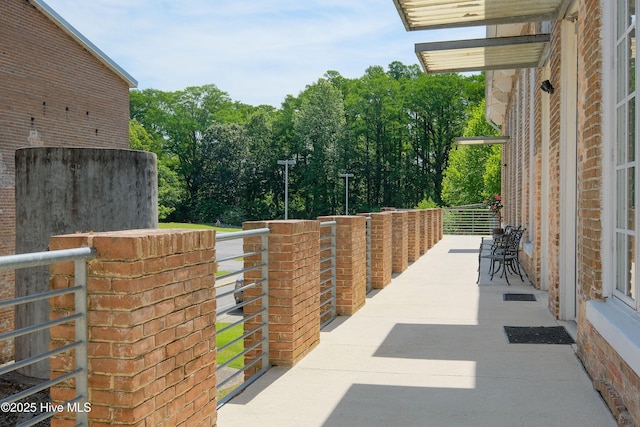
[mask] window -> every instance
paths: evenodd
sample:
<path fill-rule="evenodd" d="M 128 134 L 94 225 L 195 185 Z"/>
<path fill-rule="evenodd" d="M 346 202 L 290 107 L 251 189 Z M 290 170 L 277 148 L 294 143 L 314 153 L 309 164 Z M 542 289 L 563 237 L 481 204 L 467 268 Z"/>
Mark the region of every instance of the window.
<path fill-rule="evenodd" d="M 614 32 L 614 62 L 615 114 L 614 125 L 615 131 L 614 144 L 615 191 L 614 246 L 614 262 L 615 285 L 613 291 L 614 296 L 618 298 L 638 311 L 639 273 L 636 258 L 638 251 L 637 213 L 635 207 L 638 176 L 638 157 L 636 104 L 637 98 L 635 83 L 636 77 L 636 56 L 635 51 L 636 13 L 636 0 L 616 0 L 616 6 Z"/>

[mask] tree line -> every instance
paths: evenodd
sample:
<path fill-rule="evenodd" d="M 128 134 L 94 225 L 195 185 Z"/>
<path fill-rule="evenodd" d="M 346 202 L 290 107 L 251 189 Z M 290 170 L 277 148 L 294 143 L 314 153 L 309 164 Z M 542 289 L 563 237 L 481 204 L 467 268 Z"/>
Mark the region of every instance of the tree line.
<path fill-rule="evenodd" d="M 245 220 L 282 218 L 284 211 L 284 168 L 277 161 L 294 159 L 297 163 L 289 168 L 289 218 L 315 218 L 320 215 L 345 213 L 345 181 L 339 174 L 348 173 L 355 175 L 349 181 L 349 213 L 377 211 L 384 206 L 406 208 L 442 205 L 444 178 L 454 137 L 462 135 L 473 111 L 484 99 L 484 75 L 463 76 L 456 74 L 426 75 L 416 66 L 394 62 L 385 69 L 379 66 L 369 67 L 360 78 L 345 78 L 336 71 L 329 71 L 317 81 L 309 85 L 297 96 L 288 95 L 279 108 L 265 105 L 251 106 L 230 99 L 229 95 L 212 84 L 171 92 L 150 89 L 131 91 L 131 147 L 154 152 L 158 155 L 160 218 L 173 221 L 239 224 Z"/>

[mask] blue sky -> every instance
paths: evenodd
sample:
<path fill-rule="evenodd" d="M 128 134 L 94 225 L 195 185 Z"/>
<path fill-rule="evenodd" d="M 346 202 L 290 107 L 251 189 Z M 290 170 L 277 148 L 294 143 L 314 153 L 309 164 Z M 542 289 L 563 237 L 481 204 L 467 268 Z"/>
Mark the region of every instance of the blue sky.
<path fill-rule="evenodd" d="M 296 96 L 308 85 L 322 77 L 327 70 L 336 70 L 349 79 L 363 76 L 367 67 L 374 65 L 386 66 L 396 60 L 410 65 L 418 62 L 414 52 L 414 43 L 484 37 L 484 26 L 452 31 L 406 32 L 392 0 L 97 0 L 45 0 L 48 5 L 137 80 L 140 89 L 150 88 L 171 91 L 212 83 L 225 92 L 234 100 L 253 105 L 268 104 L 278 107 L 288 94 Z"/>

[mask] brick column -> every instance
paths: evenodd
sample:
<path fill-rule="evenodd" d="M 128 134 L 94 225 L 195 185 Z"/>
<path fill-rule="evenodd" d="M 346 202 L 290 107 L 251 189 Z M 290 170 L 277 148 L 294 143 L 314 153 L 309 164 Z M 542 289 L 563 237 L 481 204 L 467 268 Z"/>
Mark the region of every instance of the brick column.
<path fill-rule="evenodd" d="M 408 213 L 407 225 L 408 233 L 408 262 L 415 262 L 420 256 L 420 234 L 421 224 L 419 211 L 415 210 L 409 210 Z"/>
<path fill-rule="evenodd" d="M 402 273 L 408 266 L 408 211 L 395 211 L 391 212 L 392 218 L 392 273 Z"/>
<path fill-rule="evenodd" d="M 371 231 L 371 280 L 372 288 L 377 289 L 381 289 L 387 286 L 391 282 L 392 270 L 392 228 L 391 230 L 392 222 L 391 212 L 383 212 L 379 213 L 364 213 L 359 215 L 371 217 L 370 227 Z"/>
<path fill-rule="evenodd" d="M 418 210 L 419 216 L 419 221 L 420 227 L 419 231 L 420 241 L 420 254 L 425 254 L 428 250 L 429 246 L 428 245 L 428 238 L 427 234 L 428 224 L 428 218 L 427 211 L 423 209 Z"/>
<path fill-rule="evenodd" d="M 362 216 L 327 216 L 318 218 L 322 221 L 336 221 L 336 300 L 337 311 L 339 315 L 351 315 L 366 303 L 366 218 Z"/>
<path fill-rule="evenodd" d="M 443 209 L 441 208 L 436 209 L 437 215 L 437 240 L 436 242 L 440 241 L 443 237 Z"/>
<path fill-rule="evenodd" d="M 320 229 L 318 221 L 300 220 L 289 220 L 285 221 L 269 221 L 245 222 L 242 227 L 246 230 L 264 228 L 270 228 L 268 253 L 269 261 L 269 356 L 271 364 L 281 366 L 293 366 L 319 343 L 320 335 L 320 269 L 319 241 Z M 259 303 L 246 305 L 244 309 L 245 319 L 259 310 Z M 245 238 L 245 251 L 251 250 L 259 238 Z M 245 290 L 245 299 L 250 299 L 256 292 L 260 292 L 259 288 Z M 256 326 L 260 319 L 246 320 L 245 327 L 249 329 Z M 259 256 L 245 257 L 245 267 L 252 265 Z M 255 343 L 249 336 L 245 341 L 245 348 Z M 247 272 L 245 280 L 255 278 Z M 246 375 L 252 374 L 247 370 Z"/>
<path fill-rule="evenodd" d="M 97 258 L 88 262 L 88 356 L 90 420 L 91 425 L 132 425 L 215 426 L 217 421 L 216 356 L 215 328 L 216 318 L 215 283 L 215 232 L 211 230 L 130 230 L 131 231 L 80 234 L 53 237 L 50 242 L 51 250 L 90 246 L 97 248 Z M 73 268 L 71 263 L 51 265 L 51 286 L 56 289 L 73 285 Z M 74 332 L 73 325 L 66 324 L 51 328 L 52 346 L 57 348 L 68 343 Z M 51 298 L 51 318 L 58 318 L 73 311 L 73 297 Z M 51 375 L 56 378 L 73 366 L 73 352 L 51 358 Z M 51 388 L 51 398 L 58 402 L 67 400 L 75 394 L 68 383 Z M 74 425 L 68 418 L 75 415 L 64 412 L 55 415 L 51 426 Z"/>
<path fill-rule="evenodd" d="M 435 234 L 436 223 L 435 216 L 435 209 L 426 209 L 427 215 L 427 233 L 426 233 L 428 244 L 429 249 L 433 247 L 436 241 Z"/>

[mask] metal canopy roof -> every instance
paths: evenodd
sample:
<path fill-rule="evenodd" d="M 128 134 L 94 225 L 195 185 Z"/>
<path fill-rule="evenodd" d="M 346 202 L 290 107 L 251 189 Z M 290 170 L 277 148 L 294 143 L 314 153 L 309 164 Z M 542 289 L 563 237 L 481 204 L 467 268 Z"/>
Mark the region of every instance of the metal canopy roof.
<path fill-rule="evenodd" d="M 507 144 L 510 140 L 510 136 L 480 136 L 476 137 L 456 137 L 455 140 L 458 145 L 488 145 L 497 144 L 502 145 Z"/>
<path fill-rule="evenodd" d="M 393 0 L 407 31 L 501 24 L 528 22 L 537 22 L 562 19 L 568 7 L 572 0 Z"/>
<path fill-rule="evenodd" d="M 460 72 L 525 68 L 536 67 L 540 66 L 546 48 L 550 39 L 549 33 L 532 35 L 466 40 L 426 43 L 416 44 L 415 51 L 425 71 L 429 73 Z"/>

